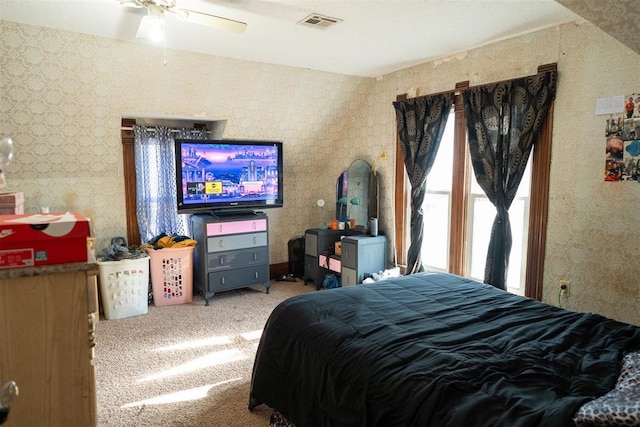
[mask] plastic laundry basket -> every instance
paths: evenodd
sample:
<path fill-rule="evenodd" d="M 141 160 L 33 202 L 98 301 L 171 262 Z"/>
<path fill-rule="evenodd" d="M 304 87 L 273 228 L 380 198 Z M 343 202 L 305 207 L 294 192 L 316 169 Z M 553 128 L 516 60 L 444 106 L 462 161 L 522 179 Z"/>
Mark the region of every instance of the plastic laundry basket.
<path fill-rule="evenodd" d="M 186 246 L 188 247 L 166 248 L 156 250 L 152 249 L 147 249 L 147 253 L 150 257 L 150 263 L 151 281 L 153 293 L 153 301 L 155 306 L 161 306 L 178 304 L 191 303 L 193 298 L 193 256 L 194 246 Z"/>
<path fill-rule="evenodd" d="M 117 319 L 139 315 L 146 314 L 148 310 L 149 266 L 149 257 L 112 261 L 98 262 L 100 288 L 103 310 L 106 320 Z"/>

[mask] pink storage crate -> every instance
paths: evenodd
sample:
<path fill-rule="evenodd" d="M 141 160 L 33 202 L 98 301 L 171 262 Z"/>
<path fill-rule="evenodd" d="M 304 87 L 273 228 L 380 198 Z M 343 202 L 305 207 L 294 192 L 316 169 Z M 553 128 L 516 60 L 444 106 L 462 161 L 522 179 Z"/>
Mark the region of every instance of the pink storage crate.
<path fill-rule="evenodd" d="M 187 247 L 165 248 L 156 250 L 148 249 L 147 252 L 150 258 L 150 271 L 153 294 L 153 301 L 155 306 L 160 306 L 191 303 L 193 298 L 193 256 L 194 246 Z"/>

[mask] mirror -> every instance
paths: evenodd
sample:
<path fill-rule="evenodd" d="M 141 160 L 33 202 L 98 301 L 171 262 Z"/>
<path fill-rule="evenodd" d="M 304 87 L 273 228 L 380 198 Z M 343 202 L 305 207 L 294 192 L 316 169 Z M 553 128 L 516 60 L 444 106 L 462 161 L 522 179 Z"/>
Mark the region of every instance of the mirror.
<path fill-rule="evenodd" d="M 346 217 L 346 210 L 344 205 L 342 205 L 340 201 L 345 199 L 348 195 L 348 171 L 346 170 L 341 173 L 336 182 L 336 211 L 335 218 L 339 221 L 343 221 Z"/>
<path fill-rule="evenodd" d="M 369 210 L 371 201 L 370 192 L 370 177 L 371 167 L 368 162 L 358 159 L 351 163 L 348 169 L 341 174 L 338 178 L 336 186 L 336 217 L 341 221 L 350 218 L 355 220 L 355 224 L 357 228 L 367 229 L 370 215 Z"/>

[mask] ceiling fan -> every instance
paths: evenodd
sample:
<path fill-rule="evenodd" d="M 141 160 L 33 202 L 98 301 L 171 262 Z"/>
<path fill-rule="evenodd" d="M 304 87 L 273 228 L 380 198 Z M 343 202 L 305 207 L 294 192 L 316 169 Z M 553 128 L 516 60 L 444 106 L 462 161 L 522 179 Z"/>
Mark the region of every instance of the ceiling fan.
<path fill-rule="evenodd" d="M 179 18 L 187 22 L 199 24 L 213 28 L 236 33 L 241 33 L 246 29 L 247 24 L 243 22 L 192 10 L 177 8 L 175 0 L 117 0 L 122 4 L 126 6 L 138 8 L 146 8 L 147 14 L 140 23 L 136 37 L 141 38 L 154 38 L 154 32 L 156 37 L 163 38 L 164 26 L 164 16 L 165 12 L 170 13 Z"/>

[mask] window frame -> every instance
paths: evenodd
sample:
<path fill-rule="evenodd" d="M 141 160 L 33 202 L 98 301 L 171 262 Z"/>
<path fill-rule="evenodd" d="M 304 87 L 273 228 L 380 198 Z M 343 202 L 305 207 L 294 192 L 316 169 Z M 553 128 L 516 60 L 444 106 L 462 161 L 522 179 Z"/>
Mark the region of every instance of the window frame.
<path fill-rule="evenodd" d="M 127 231 L 127 240 L 129 244 L 138 245 L 141 243 L 141 239 L 137 221 L 136 196 L 136 178 L 135 161 L 134 134 L 132 127 L 136 124 L 136 120 L 132 118 L 121 118 L 121 135 L 123 154 L 123 162 L 124 184 Z"/>
<path fill-rule="evenodd" d="M 208 129 L 211 139 L 221 139 L 226 125 L 226 120 L 217 120 L 213 119 L 201 120 L 196 120 L 186 117 L 155 117 L 143 116 L 138 118 L 132 117 L 121 117 L 121 137 L 123 153 L 123 167 L 125 202 L 127 230 L 127 239 L 130 244 L 134 245 L 138 245 L 142 243 L 138 224 L 137 211 L 136 176 L 134 136 L 133 126 L 137 124 L 154 126 L 156 125 L 167 126 L 171 128 L 181 128 Z"/>
<path fill-rule="evenodd" d="M 541 128 L 532 151 L 531 162 L 531 187 L 529 200 L 527 250 L 525 270 L 525 284 L 524 295 L 533 299 L 542 300 L 542 294 L 548 211 L 548 206 L 554 102 L 551 102 L 547 116 Z M 449 273 L 465 276 L 466 270 L 466 226 L 468 219 L 468 203 L 470 195 L 470 184 L 471 162 L 466 140 L 466 123 L 460 93 L 469 87 L 469 81 L 456 83 L 454 106 L 455 118 L 451 213 L 451 221 L 449 253 Z M 409 245 L 404 232 L 409 226 L 410 215 L 407 210 L 409 200 L 410 188 L 403 162 L 400 140 L 396 137 L 395 194 L 395 246 L 398 252 L 398 263 L 406 269 L 406 258 Z M 538 66 L 538 73 L 557 70 L 557 63 Z M 406 95 L 400 95 L 397 100 L 406 99 Z"/>

